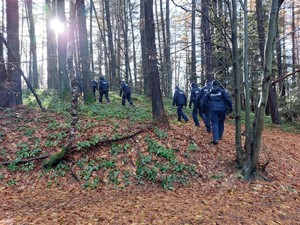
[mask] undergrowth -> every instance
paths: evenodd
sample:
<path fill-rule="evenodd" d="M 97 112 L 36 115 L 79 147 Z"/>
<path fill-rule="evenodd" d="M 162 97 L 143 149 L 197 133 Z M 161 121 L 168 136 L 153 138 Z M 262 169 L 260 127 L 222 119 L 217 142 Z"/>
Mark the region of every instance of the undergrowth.
<path fill-rule="evenodd" d="M 152 116 L 150 100 L 144 97 L 132 95 L 136 107 L 131 107 L 128 103 L 124 108 L 121 104 L 121 98 L 114 92 L 110 92 L 111 104 L 100 104 L 96 102 L 92 104 L 84 104 L 80 98 L 79 118 L 74 149 L 71 156 L 52 170 L 42 171 L 40 161 L 20 162 L 33 157 L 38 157 L 48 154 L 53 154 L 62 148 L 65 144 L 69 134 L 70 120 L 70 103 L 59 98 L 55 92 L 38 90 L 38 94 L 44 106 L 48 111 L 44 113 L 38 111 L 38 105 L 30 93 L 24 92 L 24 102 L 27 106 L 24 110 L 23 117 L 16 109 L 5 109 L 0 112 L 1 127 L 0 132 L 0 157 L 1 161 L 11 160 L 9 165 L 0 167 L 0 183 L 10 186 L 18 185 L 23 176 L 15 174 L 42 173 L 41 178 L 47 179 L 47 186 L 62 185 L 67 177 L 71 175 L 79 183 L 82 188 L 89 189 L 95 189 L 102 185 L 112 185 L 117 188 L 124 188 L 131 185 L 142 185 L 148 183 L 157 184 L 167 190 L 172 190 L 178 185 L 188 185 L 191 179 L 197 175 L 195 163 L 191 160 L 199 149 L 196 143 L 189 143 L 186 149 L 180 150 L 169 147 L 168 142 L 169 134 L 166 128 L 156 127 L 135 139 L 128 137 L 151 121 Z M 176 116 L 176 108 L 171 105 L 170 99 L 164 99 L 166 112 L 170 118 Z M 281 126 L 283 130 L 296 132 L 300 130 L 300 126 L 288 123 Z M 222 179 L 225 174 L 218 173 L 211 175 L 211 179 Z M 270 118 L 266 117 L 266 126 L 272 126 Z M 14 145 L 4 145 L 9 141 L 14 141 Z M 7 133 L 7 129 L 16 136 L 12 137 Z M 186 108 L 185 113 L 191 114 L 190 110 Z"/>

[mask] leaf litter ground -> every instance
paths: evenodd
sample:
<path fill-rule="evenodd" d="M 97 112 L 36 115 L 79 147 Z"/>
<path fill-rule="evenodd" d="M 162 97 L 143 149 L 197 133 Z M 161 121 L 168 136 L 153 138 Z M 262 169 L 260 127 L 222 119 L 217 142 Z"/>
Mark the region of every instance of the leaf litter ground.
<path fill-rule="evenodd" d="M 226 123 L 225 135 L 218 145 L 209 144 L 210 134 L 205 131 L 203 126 L 197 129 L 191 121 L 186 124 L 178 123 L 172 120 L 170 129 L 154 128 L 145 123 L 130 121 L 127 117 L 120 120 L 105 120 L 88 117 L 80 118 L 79 131 L 72 152 L 58 168 L 50 171 L 44 171 L 41 165 L 42 159 L 19 164 L 17 160 L 50 155 L 60 150 L 68 135 L 68 115 L 58 114 L 52 112 L 42 113 L 24 108 L 0 111 L 0 162 L 13 162 L 0 168 L 0 174 L 0 224 L 300 224 L 300 144 L 299 135 L 283 132 L 276 128 L 264 130 L 261 152 L 260 165 L 270 161 L 265 171 L 258 174 L 257 178 L 250 182 L 244 181 L 234 164 L 235 154 L 235 133 L 233 123 Z"/>

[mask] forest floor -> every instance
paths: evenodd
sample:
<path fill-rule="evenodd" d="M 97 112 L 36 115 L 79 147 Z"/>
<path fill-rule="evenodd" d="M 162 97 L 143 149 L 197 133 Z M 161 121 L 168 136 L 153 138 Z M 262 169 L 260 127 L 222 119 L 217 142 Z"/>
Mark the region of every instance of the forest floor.
<path fill-rule="evenodd" d="M 170 130 L 144 128 L 142 123 L 121 123 L 114 121 L 118 126 L 117 130 L 122 133 L 128 132 L 127 137 L 118 139 L 116 148 L 111 148 L 113 141 L 83 142 L 96 133 L 111 133 L 108 123 L 99 122 L 99 126 L 87 119 L 81 126 L 82 133 L 76 137 L 77 146 L 59 169 L 46 172 L 42 169 L 42 160 L 36 160 L 31 163 L 23 164 L 13 163 L 0 167 L 0 224 L 160 224 L 300 224 L 300 135 L 281 131 L 278 127 L 264 130 L 259 165 L 263 166 L 269 161 L 264 172 L 260 172 L 251 182 L 245 181 L 235 166 L 235 129 L 230 117 L 226 123 L 224 136 L 217 146 L 210 143 L 211 134 L 205 131 L 202 123 L 200 128 L 196 128 L 191 120 L 187 123 L 177 123 L 174 119 L 170 121 Z M 55 153 L 61 146 L 54 141 L 66 139 L 67 127 L 61 125 L 63 116 L 52 112 L 42 113 L 25 107 L 14 110 L 0 110 L 0 147 L 1 153 L 0 162 L 10 162 L 17 156 L 27 158 Z M 161 152 L 151 157 L 146 158 L 147 144 L 157 139 L 159 144 L 174 150 L 169 157 L 175 160 L 174 151 L 178 161 L 171 161 L 178 166 L 170 170 L 171 164 L 159 164 L 158 159 Z M 135 167 L 138 155 L 145 153 L 140 171 Z M 191 172 L 179 175 L 181 165 Z M 111 156 L 115 161 L 111 165 L 107 164 Z M 141 172 L 148 167 L 152 169 Z M 147 160 L 153 163 L 146 164 Z M 154 163 L 156 169 L 153 173 Z M 138 172 L 140 177 L 136 179 Z"/>

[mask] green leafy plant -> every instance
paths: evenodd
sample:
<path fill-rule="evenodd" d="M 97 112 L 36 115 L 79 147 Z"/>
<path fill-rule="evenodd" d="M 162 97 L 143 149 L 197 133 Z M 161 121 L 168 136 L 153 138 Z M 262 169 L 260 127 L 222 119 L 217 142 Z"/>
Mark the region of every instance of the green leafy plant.
<path fill-rule="evenodd" d="M 24 132 L 25 137 L 26 136 L 32 136 L 33 132 L 34 134 L 35 129 L 32 128 L 27 130 Z"/>
<path fill-rule="evenodd" d="M 119 184 L 120 182 L 119 178 L 118 178 L 120 171 L 116 169 L 113 169 L 109 171 L 109 181 L 114 184 Z"/>
<path fill-rule="evenodd" d="M 190 143 L 187 148 L 188 151 L 196 151 L 197 149 L 197 145 L 194 143 Z"/>
<path fill-rule="evenodd" d="M 160 183 L 162 187 L 166 190 L 173 190 L 174 188 L 173 184 L 175 179 L 175 176 L 171 174 L 172 175 L 167 175 L 163 177 Z"/>
<path fill-rule="evenodd" d="M 20 148 L 22 148 L 16 152 L 17 157 L 21 159 L 32 157 L 34 157 L 38 155 L 39 155 L 39 154 L 42 150 L 41 148 L 35 147 L 35 148 L 31 150 L 28 144 L 29 143 L 22 143 L 17 146 Z"/>
<path fill-rule="evenodd" d="M 215 174 L 210 177 L 213 179 L 217 179 L 215 180 L 222 179 L 223 179 L 224 175 L 223 173 L 217 173 L 219 174 Z"/>
<path fill-rule="evenodd" d="M 33 170 L 35 166 L 36 165 L 32 162 L 26 162 L 25 164 L 19 167 L 19 170 L 22 171 L 29 172 Z"/>
<path fill-rule="evenodd" d="M 110 153 L 115 156 L 121 153 L 125 152 L 129 149 L 130 145 L 126 143 L 125 145 L 113 144 L 111 147 Z"/>
<path fill-rule="evenodd" d="M 95 178 L 91 181 L 87 181 L 83 184 L 82 185 L 83 188 L 87 188 L 94 189 L 98 187 L 100 183 L 100 179 L 98 178 L 99 177 Z"/>
<path fill-rule="evenodd" d="M 11 179 L 13 180 L 9 180 L 7 183 L 8 186 L 13 186 L 17 184 L 17 180 L 16 179 Z"/>
<path fill-rule="evenodd" d="M 169 160 L 175 158 L 175 154 L 173 149 L 169 149 L 159 144 L 157 141 L 147 137 L 146 140 L 146 141 L 148 145 L 148 149 L 151 154 L 153 153 L 154 154 L 157 156 L 159 156 Z"/>
<path fill-rule="evenodd" d="M 168 133 L 156 127 L 154 130 L 154 132 L 160 139 L 164 139 L 168 137 Z"/>

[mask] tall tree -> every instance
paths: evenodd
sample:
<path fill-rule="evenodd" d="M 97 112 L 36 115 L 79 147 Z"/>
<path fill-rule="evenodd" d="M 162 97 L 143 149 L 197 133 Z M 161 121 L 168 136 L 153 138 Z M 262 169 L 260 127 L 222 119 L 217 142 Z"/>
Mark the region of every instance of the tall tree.
<path fill-rule="evenodd" d="M 170 22 L 170 7 L 169 5 L 170 1 L 168 0 L 166 0 L 166 17 L 165 21 L 166 27 L 166 44 L 164 47 L 164 48 L 165 68 L 167 80 L 166 96 L 171 97 L 172 93 L 172 76 L 171 57 L 171 41 Z"/>
<path fill-rule="evenodd" d="M 236 150 L 236 161 L 238 165 L 238 166 L 242 166 L 243 164 L 242 141 L 241 143 L 241 116 L 240 118 L 241 110 L 241 104 L 240 93 L 241 95 L 240 86 L 240 82 L 241 78 L 240 74 L 239 57 L 238 47 L 237 34 L 237 7 L 236 0 L 232 0 L 232 13 L 231 17 L 232 37 L 231 36 L 232 44 L 232 49 L 234 77 L 234 85 L 235 89 L 234 93 L 235 103 L 235 126 L 236 132 L 235 136 Z"/>
<path fill-rule="evenodd" d="M 144 93 L 146 96 L 150 96 L 150 81 L 146 74 L 147 68 L 147 63 L 146 42 L 145 44 L 146 39 L 145 22 L 145 14 L 144 7 L 145 9 L 144 3 L 145 5 L 145 0 L 140 0 L 140 31 L 141 45 L 142 63 L 142 74 L 144 82 Z"/>
<path fill-rule="evenodd" d="M 243 45 L 243 62 L 244 74 L 243 79 L 244 77 L 244 82 L 245 104 L 245 129 L 246 137 L 251 135 L 250 134 L 251 130 L 250 124 L 251 126 L 250 119 L 251 106 L 250 89 L 249 69 L 248 65 L 249 55 L 248 50 L 249 46 L 249 42 L 248 19 L 248 0 L 244 0 L 244 3 L 242 4 L 244 15 L 244 23 L 243 28 L 244 32 Z M 240 137 L 241 137 L 239 133 L 239 141 L 241 141 Z M 241 151 L 241 145 L 239 145 L 240 149 Z M 240 129 L 237 131 L 241 131 Z M 238 160 L 242 160 L 242 157 L 241 159 Z M 250 146 L 246 147 L 247 148 Z"/>
<path fill-rule="evenodd" d="M 5 84 L 7 77 L 7 73 L 5 64 L 4 49 L 3 41 L 1 39 L 0 41 L 0 107 L 5 100 L 3 99 L 2 101 L 2 99 L 4 96 L 6 91 L 5 88 Z M 1 30 L 4 30 L 4 17 L 5 15 L 4 10 L 4 6 L 3 4 L 1 10 L 2 16 L 0 17 L 2 17 L 0 21 Z"/>
<path fill-rule="evenodd" d="M 252 133 L 249 137 L 246 137 L 246 144 L 244 145 L 249 147 L 246 151 L 246 158 L 243 169 L 243 173 L 246 179 L 250 179 L 253 172 L 256 168 L 259 158 L 264 121 L 265 109 L 267 104 L 272 74 L 272 64 L 274 53 L 274 47 L 277 27 L 278 17 L 279 10 L 284 0 L 272 0 L 271 5 L 268 22 L 268 31 L 267 38 L 264 50 L 264 71 L 262 81 L 262 86 L 260 96 L 260 100 L 256 111 L 254 120 L 253 124 Z M 247 142 L 250 142 L 249 145 Z"/>
<path fill-rule="evenodd" d="M 191 27 L 191 67 L 190 82 L 197 82 L 196 65 L 196 48 L 195 33 L 196 25 L 195 21 L 196 15 L 196 1 L 194 0 L 192 0 L 192 15 L 191 20 L 192 18 Z"/>
<path fill-rule="evenodd" d="M 90 14 L 90 19 L 89 23 L 90 27 L 89 32 L 90 44 L 89 42 L 90 46 L 90 50 L 89 52 L 90 54 L 91 69 L 93 76 L 94 74 L 94 61 L 93 57 L 94 59 L 93 52 L 93 43 L 94 45 L 93 40 L 93 0 L 90 0 L 90 9 L 89 7 L 90 11 L 89 10 Z"/>
<path fill-rule="evenodd" d="M 105 0 L 105 6 L 106 20 L 108 36 L 108 43 L 109 51 L 110 63 L 109 67 L 111 82 L 111 87 L 114 91 L 115 90 L 117 86 L 116 79 L 116 56 L 114 46 L 113 38 L 111 21 L 110 10 L 110 4 L 109 0 Z"/>
<path fill-rule="evenodd" d="M 208 4 L 207 0 L 202 0 L 202 14 L 203 12 L 202 19 L 201 28 L 203 36 L 205 52 L 205 67 L 206 79 L 210 80 L 210 81 L 214 79 L 213 69 L 212 58 L 212 49 L 210 25 L 209 18 L 210 18 L 209 13 Z"/>
<path fill-rule="evenodd" d="M 32 71 L 30 71 L 30 74 L 32 74 L 32 79 L 30 79 L 30 81 L 32 85 L 35 89 L 39 88 L 39 78 L 38 74 L 37 55 L 36 37 L 35 30 L 35 26 L 32 9 L 32 0 L 26 0 L 27 12 L 28 12 L 29 26 L 30 44 L 30 54 L 32 57 Z"/>
<path fill-rule="evenodd" d="M 133 19 L 134 7 L 135 7 L 133 3 L 132 4 L 130 0 L 128 0 L 129 8 L 130 26 L 131 30 L 132 44 L 132 51 L 133 65 L 133 69 L 134 83 L 136 87 L 137 85 L 137 67 L 136 50 L 136 38 L 134 26 Z"/>
<path fill-rule="evenodd" d="M 8 107 L 22 104 L 22 93 L 21 78 L 21 74 L 18 68 L 20 67 L 19 41 L 19 7 L 18 0 L 7 0 L 6 3 L 7 27 L 7 36 L 8 44 L 11 48 L 11 52 L 8 52 L 8 63 L 7 70 L 8 74 L 7 85 L 7 101 L 4 105 L 2 104 L 0 105 Z"/>
<path fill-rule="evenodd" d="M 256 15 L 257 28 L 259 41 L 259 46 L 261 61 L 262 69 L 264 66 L 264 50 L 265 38 L 264 19 L 265 17 L 263 11 L 262 1 L 260 0 L 256 0 L 256 10 L 257 8 Z M 274 123 L 280 123 L 280 115 L 278 109 L 275 90 L 274 90 L 271 85 L 269 89 L 268 106 L 267 111 L 270 111 L 273 124 Z"/>
<path fill-rule="evenodd" d="M 51 21 L 54 19 L 56 10 L 56 0 L 53 0 L 51 4 L 51 0 L 46 0 L 46 20 L 47 40 L 47 85 L 49 89 L 53 89 L 59 91 L 59 81 L 57 63 L 57 50 L 56 52 L 57 46 L 56 37 L 54 31 L 54 30 L 51 26 Z"/>
<path fill-rule="evenodd" d="M 148 78 L 149 76 L 150 84 L 151 95 L 152 105 L 152 111 L 153 119 L 155 119 L 157 123 L 161 124 L 168 125 L 168 119 L 164 108 L 160 86 L 159 72 L 157 64 L 158 63 L 157 58 L 157 54 L 155 40 L 155 30 L 153 10 L 153 0 L 144 0 L 144 5 L 143 12 L 145 24 L 145 46 L 146 51 L 147 61 L 146 65 L 147 65 L 145 73 Z"/>
<path fill-rule="evenodd" d="M 81 66 L 81 72 L 83 80 L 83 89 L 84 99 L 85 103 L 90 102 L 92 102 L 94 99 L 92 91 L 91 83 L 90 62 L 88 42 L 87 28 L 86 23 L 86 19 L 85 4 L 84 0 L 77 0 L 76 4 L 77 8 L 77 16 L 79 35 L 79 56 L 80 60 L 79 62 Z"/>
<path fill-rule="evenodd" d="M 70 92 L 70 84 L 67 71 L 67 64 L 66 59 L 67 55 L 67 39 L 66 30 L 63 31 L 65 32 L 59 32 L 58 35 L 58 68 L 59 72 L 60 88 L 60 96 L 62 97 L 69 94 Z M 63 24 L 64 27 L 66 27 L 65 5 L 65 0 L 57 0 L 57 13 L 59 21 Z"/>

